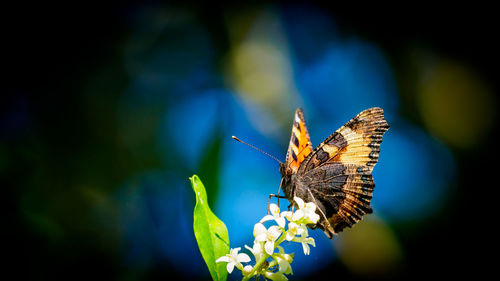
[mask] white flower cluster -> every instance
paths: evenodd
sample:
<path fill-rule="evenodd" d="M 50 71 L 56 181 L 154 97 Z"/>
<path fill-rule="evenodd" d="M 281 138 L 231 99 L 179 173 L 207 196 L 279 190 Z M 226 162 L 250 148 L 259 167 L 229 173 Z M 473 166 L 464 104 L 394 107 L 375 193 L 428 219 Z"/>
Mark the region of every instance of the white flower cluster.
<path fill-rule="evenodd" d="M 279 207 L 273 203 L 269 207 L 271 214 L 264 217 L 259 223 L 255 224 L 253 233 L 255 238 L 253 247 L 245 246 L 253 255 L 256 261 L 254 266 L 249 265 L 243 266 L 242 263 L 246 263 L 251 261 L 250 257 L 246 254 L 242 253 L 238 253 L 241 248 L 237 248 L 231 249 L 229 254 L 219 258 L 216 262 L 227 262 L 227 269 L 230 274 L 235 267 L 242 271 L 244 281 L 252 277 L 262 276 L 271 280 L 288 280 L 285 274 L 293 274 L 291 264 L 295 254 L 286 254 L 283 248 L 278 245 L 284 241 L 289 241 L 301 243 L 305 254 L 309 256 L 310 250 L 309 244 L 315 247 L 315 241 L 312 237 L 308 237 L 307 224 L 315 224 L 319 221 L 319 216 L 316 212 L 316 206 L 313 202 L 305 203 L 301 198 L 295 197 L 294 200 L 298 208 L 295 212 L 287 211 L 280 212 Z M 274 220 L 277 224 L 266 228 L 263 222 Z M 288 227 L 286 230 L 286 222 L 288 219 Z"/>

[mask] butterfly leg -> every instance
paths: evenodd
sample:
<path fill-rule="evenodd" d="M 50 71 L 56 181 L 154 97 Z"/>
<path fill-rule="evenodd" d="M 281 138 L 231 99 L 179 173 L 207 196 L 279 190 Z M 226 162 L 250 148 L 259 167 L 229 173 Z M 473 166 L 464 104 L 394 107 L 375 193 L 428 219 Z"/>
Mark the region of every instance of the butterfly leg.
<path fill-rule="evenodd" d="M 279 195 L 274 194 L 270 194 L 268 200 L 268 209 L 267 214 L 269 214 L 269 209 L 270 205 L 271 197 L 276 197 L 278 201 L 278 208 L 279 206 L 279 198 L 287 198 L 286 196 L 282 196 L 278 194 Z"/>

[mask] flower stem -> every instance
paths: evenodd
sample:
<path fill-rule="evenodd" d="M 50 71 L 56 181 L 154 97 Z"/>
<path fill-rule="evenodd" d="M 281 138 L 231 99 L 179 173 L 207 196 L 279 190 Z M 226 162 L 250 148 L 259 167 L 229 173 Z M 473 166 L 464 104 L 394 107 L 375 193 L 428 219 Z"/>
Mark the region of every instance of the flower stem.
<path fill-rule="evenodd" d="M 275 248 L 285 240 L 286 236 L 286 232 L 284 232 L 275 243 Z"/>
<path fill-rule="evenodd" d="M 269 256 L 268 254 L 263 254 L 259 261 L 257 261 L 251 272 L 250 272 L 245 276 L 243 277 L 242 281 L 248 280 L 255 275 L 256 272 L 260 271 L 262 266 L 266 261 Z"/>

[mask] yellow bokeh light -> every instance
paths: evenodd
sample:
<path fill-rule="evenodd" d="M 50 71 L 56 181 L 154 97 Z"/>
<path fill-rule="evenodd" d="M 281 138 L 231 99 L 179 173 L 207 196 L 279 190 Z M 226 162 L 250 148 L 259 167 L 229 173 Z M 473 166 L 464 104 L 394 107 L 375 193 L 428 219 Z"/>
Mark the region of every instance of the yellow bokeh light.
<path fill-rule="evenodd" d="M 363 276 L 390 276 L 393 272 L 397 271 L 403 257 L 403 253 L 396 236 L 387 224 L 371 215 L 366 217 L 351 229 L 347 229 L 338 235 L 338 239 L 333 240 L 342 263 L 355 274 Z"/>
<path fill-rule="evenodd" d="M 237 47 L 232 58 L 234 79 L 239 93 L 246 95 L 251 100 L 260 104 L 274 104 L 284 99 L 291 83 L 290 73 L 291 69 L 282 51 L 278 47 L 268 42 L 256 41 L 244 42 Z"/>
<path fill-rule="evenodd" d="M 421 78 L 419 82 L 417 102 L 426 126 L 434 134 L 450 144 L 462 148 L 467 148 L 477 144 L 492 127 L 495 113 L 494 104 L 494 97 L 488 88 L 475 73 L 464 66 L 452 61 L 438 60 L 438 61 L 421 65 Z"/>
<path fill-rule="evenodd" d="M 228 15 L 227 24 L 229 30 L 230 44 L 231 48 L 226 61 L 227 81 L 229 85 L 241 99 L 249 104 L 254 104 L 263 109 L 274 122 L 265 122 L 261 119 L 249 117 L 255 127 L 265 134 L 276 134 L 278 127 L 287 128 L 290 124 L 290 117 L 297 106 L 301 104 L 301 99 L 296 89 L 293 74 L 293 68 L 291 60 L 291 53 L 285 33 L 280 21 L 273 9 L 265 9 L 257 11 L 249 11 L 236 14 Z M 251 110 L 247 109 L 251 116 Z M 277 127 L 271 124 L 275 123 Z"/>

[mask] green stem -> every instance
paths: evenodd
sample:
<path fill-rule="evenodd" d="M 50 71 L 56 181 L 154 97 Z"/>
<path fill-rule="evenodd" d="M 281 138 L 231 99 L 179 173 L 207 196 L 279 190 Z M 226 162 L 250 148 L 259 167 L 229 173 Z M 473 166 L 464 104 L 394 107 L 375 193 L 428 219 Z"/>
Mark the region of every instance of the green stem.
<path fill-rule="evenodd" d="M 286 239 L 286 232 L 284 232 L 275 243 L 275 248 L 280 244 Z"/>
<path fill-rule="evenodd" d="M 248 280 L 255 275 L 256 271 L 261 269 L 259 268 L 262 266 L 269 256 L 268 254 L 264 253 L 264 254 L 256 264 L 253 268 L 251 272 L 247 275 L 243 277 L 242 281 Z"/>

